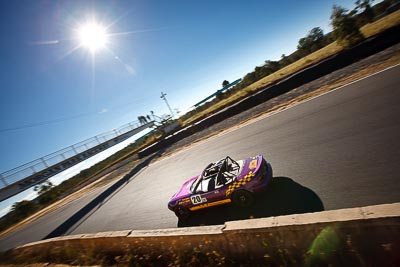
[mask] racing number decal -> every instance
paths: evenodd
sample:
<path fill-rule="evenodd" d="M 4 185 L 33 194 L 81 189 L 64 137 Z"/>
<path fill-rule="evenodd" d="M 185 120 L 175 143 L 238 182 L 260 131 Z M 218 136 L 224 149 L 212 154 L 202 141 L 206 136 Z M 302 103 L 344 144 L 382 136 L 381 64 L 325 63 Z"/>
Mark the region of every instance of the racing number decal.
<path fill-rule="evenodd" d="M 251 161 L 249 165 L 250 170 L 251 169 L 255 169 L 257 166 L 257 160 L 255 159 Z"/>
<path fill-rule="evenodd" d="M 199 195 L 194 195 L 190 197 L 191 201 L 193 205 L 197 205 L 208 201 L 207 200 L 206 198 L 202 198 L 201 195 L 197 194 Z"/>
<path fill-rule="evenodd" d="M 194 205 L 202 203 L 201 198 L 201 196 L 199 195 L 194 195 L 196 196 L 191 196 L 191 200 Z"/>

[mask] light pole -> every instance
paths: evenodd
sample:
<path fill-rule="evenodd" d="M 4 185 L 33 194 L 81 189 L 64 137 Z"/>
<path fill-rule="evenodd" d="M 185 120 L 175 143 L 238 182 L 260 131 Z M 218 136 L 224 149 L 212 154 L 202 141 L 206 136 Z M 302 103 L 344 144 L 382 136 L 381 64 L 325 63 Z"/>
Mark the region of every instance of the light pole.
<path fill-rule="evenodd" d="M 160 99 L 161 97 L 165 102 L 168 107 L 170 112 L 172 116 L 173 118 L 174 116 L 174 114 L 170 106 L 169 105 L 168 100 L 167 102 L 166 95 L 168 94 L 166 94 L 162 92 L 161 91 L 161 95 Z"/>

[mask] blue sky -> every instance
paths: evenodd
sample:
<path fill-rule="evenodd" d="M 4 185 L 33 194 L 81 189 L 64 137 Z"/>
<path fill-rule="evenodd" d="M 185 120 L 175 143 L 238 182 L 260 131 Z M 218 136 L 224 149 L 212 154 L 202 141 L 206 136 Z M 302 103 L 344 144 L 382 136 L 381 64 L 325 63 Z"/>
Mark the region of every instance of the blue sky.
<path fill-rule="evenodd" d="M 282 54 L 289 54 L 295 50 L 298 40 L 314 27 L 320 27 L 326 32 L 330 31 L 329 18 L 333 3 L 350 9 L 354 7 L 354 1 L 347 0 L 269 1 L 239 1 L 217 0 L 191 1 L 184 0 L 107 1 L 0 1 L 0 31 L 2 35 L 0 45 L 0 79 L 1 83 L 0 114 L 0 146 L 1 150 L 0 173 L 78 142 L 135 120 L 140 115 L 149 114 L 151 110 L 160 115 L 169 113 L 167 107 L 160 97 L 161 91 L 166 92 L 170 106 L 184 112 L 198 101 L 219 89 L 223 80 L 233 81 L 244 76 L 266 60 L 278 60 Z M 110 36 L 107 48 L 96 52 L 93 68 L 93 58 L 87 50 L 81 48 L 71 52 L 77 45 L 76 27 L 88 18 L 94 18 L 99 22 L 108 26 L 108 33 L 128 33 Z M 34 127 L 25 127 L 33 124 L 44 124 Z M 48 121 L 57 121 L 53 123 L 42 123 Z"/>

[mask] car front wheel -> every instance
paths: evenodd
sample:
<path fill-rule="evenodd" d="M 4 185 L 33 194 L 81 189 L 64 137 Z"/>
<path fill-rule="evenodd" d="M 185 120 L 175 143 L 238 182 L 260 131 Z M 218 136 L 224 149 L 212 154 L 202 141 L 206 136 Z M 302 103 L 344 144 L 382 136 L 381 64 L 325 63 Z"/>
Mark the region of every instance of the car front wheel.
<path fill-rule="evenodd" d="M 252 193 L 248 191 L 244 190 L 238 190 L 233 193 L 231 199 L 234 204 L 239 207 L 243 208 L 248 207 L 252 205 L 254 201 L 254 197 Z"/>
<path fill-rule="evenodd" d="M 190 211 L 185 207 L 181 206 L 177 206 L 174 211 L 177 217 L 181 219 L 185 219 L 189 218 L 190 214 Z"/>

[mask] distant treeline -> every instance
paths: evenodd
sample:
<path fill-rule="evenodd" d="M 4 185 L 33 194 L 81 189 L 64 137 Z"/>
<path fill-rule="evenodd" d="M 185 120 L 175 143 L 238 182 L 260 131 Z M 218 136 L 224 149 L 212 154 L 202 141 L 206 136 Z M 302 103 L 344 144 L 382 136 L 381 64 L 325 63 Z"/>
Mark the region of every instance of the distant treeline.
<path fill-rule="evenodd" d="M 316 27 L 310 30 L 309 33 L 298 41 L 297 50 L 289 55 L 282 54 L 281 59 L 277 61 L 270 60 L 266 60 L 262 66 L 256 66 L 254 71 L 246 74 L 241 82 L 224 93 L 220 94 L 216 98 L 189 112 L 182 116 L 183 122 L 197 113 L 203 111 L 223 99 L 241 90 L 263 78 L 297 61 L 335 41 L 344 46 L 348 46 L 353 45 L 362 39 L 358 29 L 366 24 L 371 22 L 387 14 L 389 8 L 400 2 L 399 0 L 385 0 L 371 7 L 373 0 L 356 0 L 354 10 L 348 11 L 338 6 L 333 6 L 331 21 L 334 31 L 326 34 L 323 31 L 320 27 Z M 350 42 L 342 41 L 343 39 Z"/>

